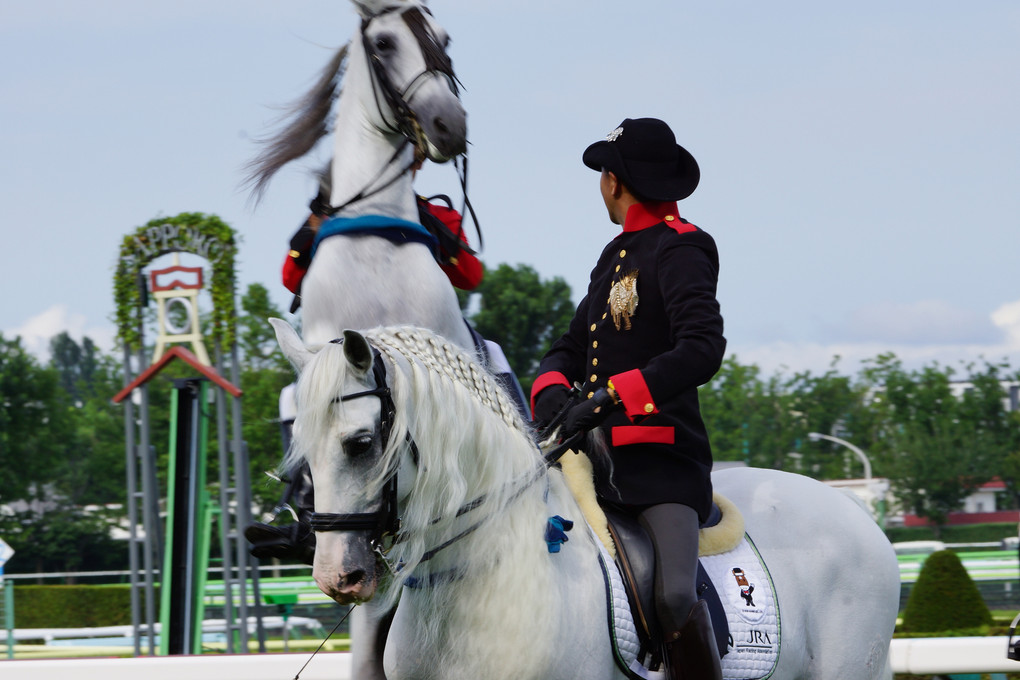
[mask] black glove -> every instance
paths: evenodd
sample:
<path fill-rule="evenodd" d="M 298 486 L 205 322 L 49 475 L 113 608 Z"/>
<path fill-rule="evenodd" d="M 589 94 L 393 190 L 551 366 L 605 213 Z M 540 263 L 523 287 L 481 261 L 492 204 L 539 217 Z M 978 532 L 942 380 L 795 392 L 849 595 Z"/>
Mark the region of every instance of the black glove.
<path fill-rule="evenodd" d="M 619 407 L 618 403 L 614 401 L 613 396 L 604 388 L 600 388 L 591 398 L 584 401 L 571 408 L 566 417 L 561 437 L 564 441 L 581 432 L 587 432 L 597 427 L 607 419 L 609 415 Z"/>
<path fill-rule="evenodd" d="M 544 430 L 563 409 L 571 398 L 571 390 L 562 385 L 556 384 L 544 388 L 538 395 L 535 401 L 533 416 L 536 428 L 540 432 Z"/>

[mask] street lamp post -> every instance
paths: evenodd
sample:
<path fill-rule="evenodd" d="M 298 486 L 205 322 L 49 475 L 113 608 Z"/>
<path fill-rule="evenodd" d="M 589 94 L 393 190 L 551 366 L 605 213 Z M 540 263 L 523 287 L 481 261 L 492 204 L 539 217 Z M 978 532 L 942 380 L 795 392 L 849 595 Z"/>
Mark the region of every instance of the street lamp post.
<path fill-rule="evenodd" d="M 827 440 L 844 446 L 852 451 L 860 459 L 864 466 L 864 479 L 872 480 L 871 462 L 861 449 L 847 441 L 833 436 L 815 432 L 811 432 L 807 434 L 810 441 L 817 441 L 821 439 Z"/>

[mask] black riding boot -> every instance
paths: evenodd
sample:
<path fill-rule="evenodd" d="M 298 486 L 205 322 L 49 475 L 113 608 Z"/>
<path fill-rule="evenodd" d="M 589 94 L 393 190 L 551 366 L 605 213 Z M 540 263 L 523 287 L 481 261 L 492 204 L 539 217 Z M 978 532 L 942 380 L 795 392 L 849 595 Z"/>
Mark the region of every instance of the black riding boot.
<path fill-rule="evenodd" d="M 260 559 L 268 558 L 293 559 L 311 565 L 314 559 L 315 535 L 310 526 L 309 517 L 314 509 L 314 493 L 308 464 L 304 463 L 295 472 L 276 510 L 276 515 L 287 511 L 295 521 L 282 525 L 277 525 L 258 522 L 253 523 L 246 528 L 244 534 L 247 540 L 252 544 L 249 550 L 250 554 Z"/>
<path fill-rule="evenodd" d="M 686 622 L 681 629 L 666 634 L 664 644 L 664 658 L 668 680 L 722 680 L 720 657 L 707 603 L 700 599 L 691 610 Z"/>
<path fill-rule="evenodd" d="M 663 654 L 668 680 L 721 680 L 720 659 L 707 604 L 697 599 L 695 584 L 698 565 L 697 549 L 699 521 L 695 510 L 683 504 L 661 504 L 645 508 L 639 515 L 639 520 L 651 536 L 655 549 L 656 569 L 655 596 L 657 617 L 663 636 Z"/>

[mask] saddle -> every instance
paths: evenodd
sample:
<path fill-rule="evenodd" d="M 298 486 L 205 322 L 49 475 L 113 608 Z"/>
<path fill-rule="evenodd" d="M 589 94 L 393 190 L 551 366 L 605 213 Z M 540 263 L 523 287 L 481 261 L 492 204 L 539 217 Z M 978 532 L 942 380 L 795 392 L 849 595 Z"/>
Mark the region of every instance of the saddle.
<path fill-rule="evenodd" d="M 657 653 L 662 634 L 655 613 L 654 596 L 655 561 L 652 541 L 637 519 L 601 502 L 595 494 L 591 464 L 586 455 L 568 451 L 558 461 L 567 485 L 582 511 L 586 520 L 614 560 L 620 572 L 643 652 Z M 728 650 L 729 627 L 722 601 L 700 558 L 729 551 L 742 540 L 744 533 L 743 517 L 738 509 L 726 498 L 716 494 L 708 520 L 701 525 L 699 533 L 699 560 L 696 589 L 699 599 L 705 600 L 709 608 L 718 649 Z"/>
<path fill-rule="evenodd" d="M 657 650 L 663 635 L 655 614 L 654 591 L 655 570 L 654 547 L 650 537 L 636 519 L 610 506 L 603 505 L 602 509 L 606 515 L 609 532 L 616 547 L 615 561 L 622 575 L 632 615 L 636 624 L 643 652 Z M 729 628 L 722 602 L 712 581 L 699 558 L 696 590 L 699 600 L 705 600 L 708 606 L 718 649 L 724 650 L 728 649 Z M 701 525 L 702 530 L 718 525 L 722 517 L 718 504 L 713 503 L 712 513 L 707 521 Z"/>

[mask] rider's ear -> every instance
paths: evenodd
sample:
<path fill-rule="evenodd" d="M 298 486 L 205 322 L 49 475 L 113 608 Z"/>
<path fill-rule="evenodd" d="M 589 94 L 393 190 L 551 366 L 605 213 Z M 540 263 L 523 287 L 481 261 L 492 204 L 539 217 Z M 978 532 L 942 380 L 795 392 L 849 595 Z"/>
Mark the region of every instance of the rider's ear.
<path fill-rule="evenodd" d="M 278 343 L 287 359 L 292 363 L 299 373 L 305 368 L 312 355 L 296 332 L 285 320 L 270 317 L 269 321 L 275 330 Z"/>
<path fill-rule="evenodd" d="M 343 344 L 345 356 L 355 369 L 363 373 L 366 373 L 371 370 L 373 362 L 372 348 L 365 337 L 356 331 L 350 330 L 345 330 Z"/>

